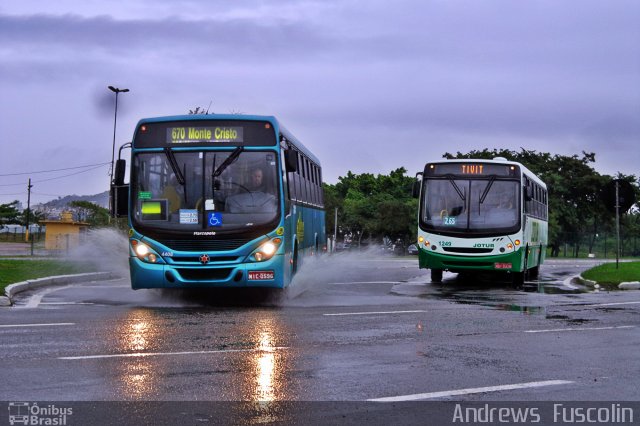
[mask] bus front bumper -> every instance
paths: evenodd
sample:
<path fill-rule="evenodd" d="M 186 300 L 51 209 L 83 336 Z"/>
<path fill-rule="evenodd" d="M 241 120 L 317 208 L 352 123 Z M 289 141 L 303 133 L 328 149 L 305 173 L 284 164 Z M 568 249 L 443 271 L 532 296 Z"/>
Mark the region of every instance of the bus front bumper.
<path fill-rule="evenodd" d="M 283 288 L 285 283 L 283 255 L 276 255 L 267 261 L 256 263 L 224 264 L 216 265 L 195 265 L 183 266 L 164 264 L 153 264 L 142 261 L 136 257 L 129 258 L 132 289 L 169 288 L 205 288 L 228 287 L 260 287 Z"/>
<path fill-rule="evenodd" d="M 525 250 L 521 248 L 511 253 L 486 256 L 455 256 L 438 253 L 419 248 L 419 267 L 423 268 L 447 270 L 453 272 L 469 270 L 499 271 L 508 272 L 522 272 L 524 264 L 524 254 Z"/>

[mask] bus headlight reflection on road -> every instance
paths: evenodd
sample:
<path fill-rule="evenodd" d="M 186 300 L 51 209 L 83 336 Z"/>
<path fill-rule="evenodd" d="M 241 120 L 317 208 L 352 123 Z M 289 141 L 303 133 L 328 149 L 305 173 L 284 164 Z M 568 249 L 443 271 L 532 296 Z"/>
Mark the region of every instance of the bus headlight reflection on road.
<path fill-rule="evenodd" d="M 271 339 L 271 335 L 266 331 L 260 332 L 260 341 L 259 345 L 260 353 L 256 361 L 257 367 L 257 379 L 256 399 L 260 401 L 273 401 L 275 398 L 274 384 L 275 366 L 276 361 L 274 348 Z"/>

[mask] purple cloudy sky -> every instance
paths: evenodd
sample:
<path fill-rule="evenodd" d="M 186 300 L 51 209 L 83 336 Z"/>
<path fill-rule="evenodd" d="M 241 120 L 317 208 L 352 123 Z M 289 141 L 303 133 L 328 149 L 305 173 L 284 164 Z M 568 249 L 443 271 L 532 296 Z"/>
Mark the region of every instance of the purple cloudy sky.
<path fill-rule="evenodd" d="M 280 1 L 129 0 L 123 1 L 73 0 L 21 0 L 0 3 L 0 78 L 1 104 L 0 203 L 18 199 L 26 203 L 26 182 L 30 176 L 34 180 L 33 199 L 36 203 L 69 194 L 93 194 L 107 190 L 109 166 L 41 174 L 16 174 L 110 162 L 113 133 L 113 94 L 107 90 L 108 84 L 132 90 L 119 98 L 117 145 L 129 141 L 138 118 L 185 113 L 197 106 L 210 107 L 213 112 L 275 115 L 323 161 L 325 182 L 333 183 L 348 171 L 386 173 L 402 165 L 413 174 L 443 153 L 488 148 L 528 149 L 567 155 L 596 152 L 596 170 L 604 174 L 640 174 L 640 2 L 633 0 L 465 0 L 356 0 Z"/>

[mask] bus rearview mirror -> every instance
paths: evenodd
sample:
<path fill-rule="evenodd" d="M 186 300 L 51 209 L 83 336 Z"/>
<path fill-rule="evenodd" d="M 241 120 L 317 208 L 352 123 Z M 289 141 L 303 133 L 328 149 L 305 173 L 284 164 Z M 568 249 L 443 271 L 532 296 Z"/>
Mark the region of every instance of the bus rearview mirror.
<path fill-rule="evenodd" d="M 120 186 L 124 185 L 125 172 L 126 168 L 126 160 L 122 159 L 117 159 L 119 160 L 116 160 L 115 168 L 113 180 L 113 185 L 116 186 Z"/>
<path fill-rule="evenodd" d="M 418 198 L 420 193 L 420 183 L 422 183 L 418 180 L 416 180 L 413 182 L 412 189 L 412 194 L 413 198 Z"/>
<path fill-rule="evenodd" d="M 111 217 L 128 217 L 129 199 L 129 185 L 122 185 L 120 186 L 112 185 L 110 190 L 111 200 Z"/>

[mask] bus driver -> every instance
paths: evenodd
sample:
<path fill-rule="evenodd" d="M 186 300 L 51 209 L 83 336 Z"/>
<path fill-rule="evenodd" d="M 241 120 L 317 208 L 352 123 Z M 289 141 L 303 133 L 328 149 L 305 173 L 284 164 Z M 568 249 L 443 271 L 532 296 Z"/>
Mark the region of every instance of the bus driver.
<path fill-rule="evenodd" d="M 262 168 L 256 168 L 251 171 L 248 187 L 243 193 L 229 197 L 226 202 L 226 210 L 231 213 L 272 213 L 276 211 L 276 200 L 275 196 L 267 191 L 264 179 L 264 174 Z"/>

